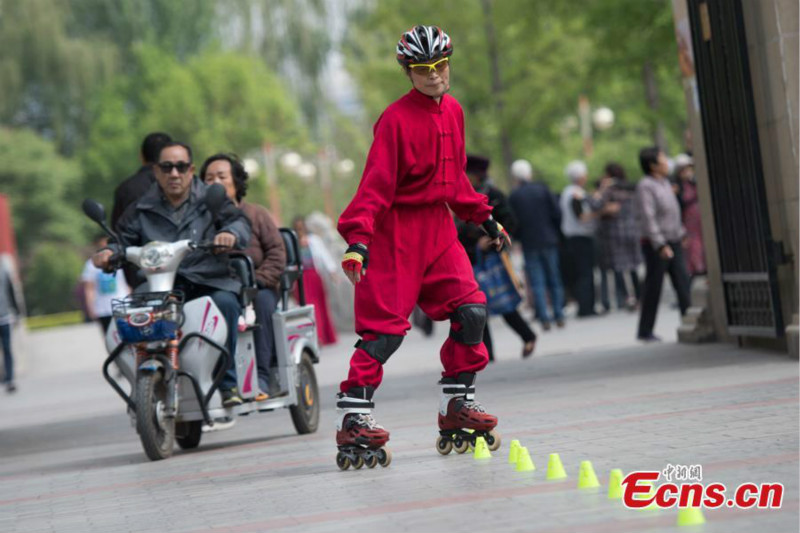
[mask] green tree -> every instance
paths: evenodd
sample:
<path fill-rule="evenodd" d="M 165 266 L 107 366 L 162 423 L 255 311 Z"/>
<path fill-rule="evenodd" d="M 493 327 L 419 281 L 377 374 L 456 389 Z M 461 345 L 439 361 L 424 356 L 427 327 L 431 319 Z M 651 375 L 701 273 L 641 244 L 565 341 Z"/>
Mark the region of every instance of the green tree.
<path fill-rule="evenodd" d="M 23 282 L 25 299 L 29 316 L 61 312 L 76 309 L 76 303 L 72 297 L 72 292 L 78 280 L 85 261 L 78 253 L 75 247 L 50 241 L 38 244 L 34 250 L 29 262 L 29 266 L 24 273 Z"/>
<path fill-rule="evenodd" d="M 56 0 L 0 0 L 0 95 L 0 124 L 27 127 L 55 140 L 60 151 L 70 153 L 80 144 L 86 125 L 85 103 L 95 88 L 115 72 L 118 61 L 117 50 L 92 36 L 74 36 L 67 31 L 67 22 L 71 15 L 70 4 Z"/>
<path fill-rule="evenodd" d="M 20 255 L 22 280 L 29 315 L 69 310 L 74 306 L 70 296 L 83 263 L 77 251 L 85 241 L 90 226 L 79 210 L 80 168 L 76 162 L 59 155 L 53 142 L 44 140 L 31 130 L 15 130 L 0 127 L 0 160 L 4 162 L 0 170 L 0 190 L 9 196 L 12 212 L 12 220 Z"/>
<path fill-rule="evenodd" d="M 70 32 L 103 40 L 113 45 L 119 52 L 124 65 L 134 59 L 136 45 L 145 44 L 156 46 L 165 53 L 181 60 L 185 60 L 203 51 L 217 39 L 218 24 L 217 13 L 224 14 L 228 12 L 229 0 L 193 0 L 189 2 L 177 2 L 173 0 L 115 0 L 111 2 L 104 0 L 68 0 L 70 11 L 68 26 Z"/>
<path fill-rule="evenodd" d="M 263 142 L 279 143 L 297 150 L 313 152 L 297 103 L 279 78 L 256 57 L 226 52 L 208 51 L 184 63 L 152 46 L 139 45 L 134 56 L 136 62 L 134 73 L 119 76 L 100 91 L 95 101 L 86 150 L 81 153 L 85 194 L 109 203 L 114 187 L 139 166 L 136 158 L 141 140 L 150 131 L 166 131 L 174 138 L 190 144 L 198 170 L 204 158 L 221 151 L 234 152 L 242 156 L 259 149 Z"/>
<path fill-rule="evenodd" d="M 13 222 L 20 253 L 24 262 L 38 242 L 47 241 L 77 244 L 85 242 L 87 225 L 79 211 L 80 179 L 80 169 L 75 161 L 66 159 L 58 154 L 54 143 L 43 139 L 30 130 L 15 130 L 0 127 L 0 161 L 5 162 L 0 168 L 0 189 L 9 196 L 13 215 Z"/>

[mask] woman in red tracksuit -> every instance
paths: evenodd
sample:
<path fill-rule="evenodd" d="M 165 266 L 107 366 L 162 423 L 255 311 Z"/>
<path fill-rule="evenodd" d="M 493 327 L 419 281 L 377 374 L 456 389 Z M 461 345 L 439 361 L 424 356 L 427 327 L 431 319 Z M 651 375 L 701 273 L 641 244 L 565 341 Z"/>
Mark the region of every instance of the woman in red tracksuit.
<path fill-rule="evenodd" d="M 499 249 L 509 240 L 504 229 L 492 219 L 486 197 L 475 192 L 465 175 L 464 114 L 458 102 L 449 95 L 449 59 L 453 50 L 449 36 L 436 26 L 417 26 L 402 35 L 397 48 L 397 58 L 413 84 L 411 91 L 389 106 L 374 125 L 374 139 L 357 193 L 338 221 L 338 230 L 349 246 L 341 264 L 347 276 L 355 285 L 355 331 L 361 336 L 351 360 L 349 376 L 341 385 L 337 403 L 338 467 L 387 465 L 391 455 L 383 447 L 390 435 L 372 419 L 372 395 L 381 382 L 384 364 L 400 345 L 410 325 L 407 319 L 417 303 L 432 320 L 451 320 L 450 335 L 440 352 L 443 367 L 437 450 L 445 455 L 454 448 L 461 453 L 481 435 L 493 450 L 500 446 L 499 438 L 493 431 L 498 418 L 487 414 L 474 399 L 475 374 L 487 365 L 488 355 L 481 338 L 487 315 L 484 294 L 478 289 L 468 257 L 459 242 L 450 209 L 461 219 L 483 226 Z"/>

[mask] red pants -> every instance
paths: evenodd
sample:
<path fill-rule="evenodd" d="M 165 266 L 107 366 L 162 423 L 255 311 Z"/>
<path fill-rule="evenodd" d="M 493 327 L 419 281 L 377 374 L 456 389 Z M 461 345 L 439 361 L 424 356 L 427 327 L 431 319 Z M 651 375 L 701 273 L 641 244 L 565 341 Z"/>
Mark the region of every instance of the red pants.
<path fill-rule="evenodd" d="M 458 240 L 454 223 L 447 207 L 443 204 L 416 207 L 393 206 L 378 223 L 369 250 L 369 262 L 366 275 L 355 288 L 355 312 L 356 332 L 365 340 L 373 340 L 378 334 L 405 335 L 411 326 L 408 319 L 416 303 L 432 320 L 446 320 L 459 306 L 467 304 L 486 304 L 486 299 L 476 283 L 471 265 L 465 252 Z M 478 372 L 488 364 L 488 354 L 483 343 L 465 345 L 448 338 L 440 349 L 440 358 L 444 368 L 443 377 L 454 377 L 461 372 Z M 340 389 L 343 393 L 351 388 L 369 386 L 377 388 L 381 382 L 383 371 L 382 365 L 363 350 L 356 349 L 351 359 L 348 379 L 341 383 Z"/>

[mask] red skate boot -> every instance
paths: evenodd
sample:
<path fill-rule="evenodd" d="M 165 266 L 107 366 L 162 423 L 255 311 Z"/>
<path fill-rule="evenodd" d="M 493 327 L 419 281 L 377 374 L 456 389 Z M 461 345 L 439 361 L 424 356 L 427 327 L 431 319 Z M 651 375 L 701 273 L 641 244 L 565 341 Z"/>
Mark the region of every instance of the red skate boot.
<path fill-rule="evenodd" d="M 384 467 L 388 466 L 391 461 L 391 452 L 383 446 L 389 439 L 389 433 L 381 426 L 377 424 L 371 414 L 374 404 L 371 399 L 375 389 L 371 387 L 359 387 L 350 389 L 347 393 L 338 393 L 337 410 L 338 414 L 336 439 L 338 450 L 336 461 L 339 468 L 346 471 L 351 465 L 356 469 L 360 469 L 366 464 L 368 468 L 373 468 L 379 464 Z"/>
<path fill-rule="evenodd" d="M 436 442 L 437 451 L 443 455 L 447 455 L 453 450 L 460 454 L 466 453 L 470 446 L 474 447 L 477 437 L 483 437 L 490 451 L 496 451 L 500 446 L 501 442 L 500 435 L 494 431 L 498 421 L 497 417 L 486 413 L 482 406 L 474 400 L 475 389 L 474 385 L 476 375 L 472 373 L 460 373 L 457 378 L 444 378 L 439 382 L 442 389 L 438 421 L 440 434 Z"/>

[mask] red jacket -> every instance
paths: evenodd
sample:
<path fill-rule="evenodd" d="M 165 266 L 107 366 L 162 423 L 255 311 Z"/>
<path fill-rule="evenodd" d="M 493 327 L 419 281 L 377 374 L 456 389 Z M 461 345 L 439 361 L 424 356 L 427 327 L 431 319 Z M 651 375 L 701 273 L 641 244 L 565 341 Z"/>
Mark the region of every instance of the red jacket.
<path fill-rule="evenodd" d="M 480 224 L 488 218 L 492 209 L 487 203 L 487 197 L 474 191 L 465 174 L 466 157 L 464 134 L 464 116 L 461 106 L 452 96 L 444 95 L 438 104 L 431 98 L 413 89 L 385 110 L 374 126 L 374 140 L 370 150 L 360 184 L 354 197 L 339 219 L 338 230 L 348 244 L 359 242 L 369 245 L 383 214 L 393 205 L 419 206 L 424 205 L 447 204 L 460 219 Z"/>

